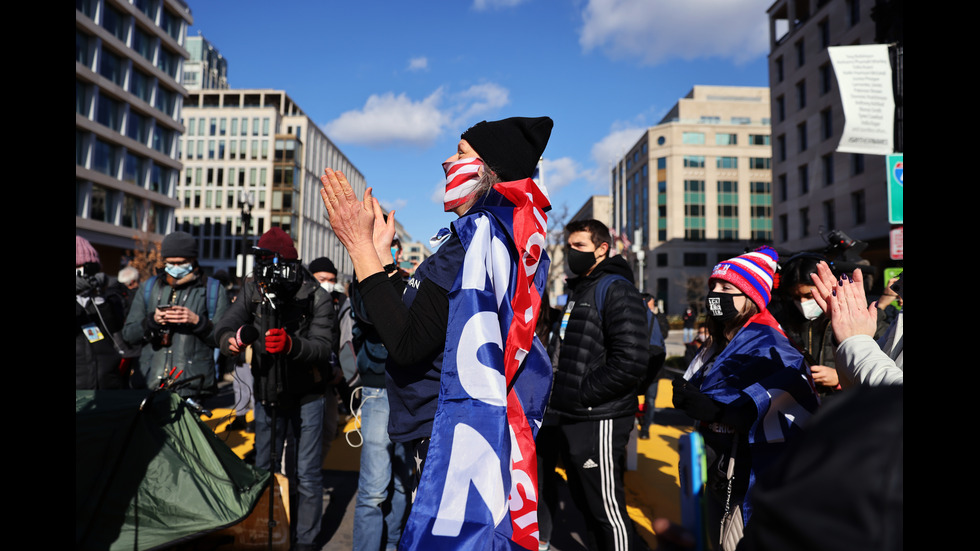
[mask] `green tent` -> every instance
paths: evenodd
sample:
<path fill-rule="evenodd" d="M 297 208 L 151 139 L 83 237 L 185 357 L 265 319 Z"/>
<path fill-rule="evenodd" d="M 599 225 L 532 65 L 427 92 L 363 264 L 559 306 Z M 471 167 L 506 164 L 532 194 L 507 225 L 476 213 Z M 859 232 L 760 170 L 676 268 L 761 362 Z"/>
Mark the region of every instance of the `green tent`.
<path fill-rule="evenodd" d="M 76 549 L 154 549 L 185 541 L 237 523 L 249 514 L 270 480 L 270 474 L 244 463 L 219 439 L 177 395 L 167 391 L 76 391 Z"/>

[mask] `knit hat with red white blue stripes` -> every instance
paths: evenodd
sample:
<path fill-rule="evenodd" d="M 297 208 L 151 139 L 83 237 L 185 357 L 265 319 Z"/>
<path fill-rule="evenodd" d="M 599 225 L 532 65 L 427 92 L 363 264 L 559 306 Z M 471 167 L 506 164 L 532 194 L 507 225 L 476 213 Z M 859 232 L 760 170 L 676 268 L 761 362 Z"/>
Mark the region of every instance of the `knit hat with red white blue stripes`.
<path fill-rule="evenodd" d="M 778 253 L 770 247 L 761 247 L 752 252 L 744 254 L 722 262 L 714 267 L 710 278 L 726 281 L 734 285 L 740 290 L 762 310 L 766 309 L 771 297 L 774 275 L 778 260 Z"/>

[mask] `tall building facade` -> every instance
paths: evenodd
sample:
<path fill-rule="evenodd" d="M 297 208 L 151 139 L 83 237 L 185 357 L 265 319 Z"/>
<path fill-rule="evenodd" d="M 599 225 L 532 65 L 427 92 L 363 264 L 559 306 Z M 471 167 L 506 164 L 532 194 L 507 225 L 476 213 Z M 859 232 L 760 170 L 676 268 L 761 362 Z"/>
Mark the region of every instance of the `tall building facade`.
<path fill-rule="evenodd" d="M 695 86 L 656 126 L 649 128 L 616 164 L 611 173 L 612 226 L 645 253 L 632 256 L 638 286 L 662 300 L 668 314 L 679 314 L 689 303 L 700 307 L 708 274 L 715 263 L 772 240 L 771 153 L 769 89 L 760 87 Z"/>
<path fill-rule="evenodd" d="M 827 244 L 821 234 L 833 229 L 843 230 L 849 237 L 869 242 L 869 247 L 863 255 L 875 266 L 883 267 L 888 261 L 888 234 L 886 161 L 884 156 L 835 152 L 844 128 L 844 117 L 840 95 L 827 47 L 874 44 L 875 25 L 870 12 L 876 2 L 869 0 L 778 0 L 769 9 L 771 48 L 769 57 L 772 104 L 774 228 L 774 241 L 781 251 L 822 250 Z"/>
<path fill-rule="evenodd" d="M 135 248 L 135 238 L 159 241 L 174 228 L 175 194 L 181 164 L 178 157 L 178 142 L 184 128 L 180 121 L 183 101 L 187 94 L 181 82 L 183 64 L 188 55 L 185 45 L 186 29 L 192 22 L 190 10 L 182 0 L 76 0 L 76 234 L 87 238 L 99 251 L 105 269 L 111 273 L 116 269 L 125 250 Z"/>
<path fill-rule="evenodd" d="M 183 73 L 183 83 L 187 90 L 228 89 L 228 63 L 213 44 L 208 41 L 202 36 L 188 37 L 186 41 L 189 58 L 185 63 Z"/>
<path fill-rule="evenodd" d="M 343 171 L 360 197 L 366 190 L 365 177 L 283 90 L 229 89 L 191 92 L 185 104 L 184 119 L 187 129 L 180 146 L 184 165 L 177 191 L 180 205 L 176 212 L 179 228 L 198 236 L 201 249 L 198 263 L 210 270 L 224 269 L 234 274 L 237 255 L 244 249 L 248 252 L 262 233 L 277 225 L 293 237 L 302 261 L 307 262 L 321 256 L 331 257 L 341 274 L 349 278 L 353 272 L 349 257 L 329 226 L 319 193 L 321 176 L 325 167 Z M 248 228 L 243 224 L 243 210 L 248 210 Z"/>

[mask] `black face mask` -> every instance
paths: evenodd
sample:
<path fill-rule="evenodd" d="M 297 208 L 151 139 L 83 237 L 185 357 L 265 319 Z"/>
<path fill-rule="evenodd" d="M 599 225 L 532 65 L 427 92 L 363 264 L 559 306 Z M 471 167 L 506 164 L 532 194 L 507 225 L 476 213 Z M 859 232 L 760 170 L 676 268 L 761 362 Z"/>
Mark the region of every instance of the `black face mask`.
<path fill-rule="evenodd" d="M 733 294 L 711 291 L 707 294 L 706 303 L 707 313 L 715 319 L 722 322 L 730 320 L 739 314 L 739 310 L 734 306 L 734 297 L 739 296 L 745 296 L 743 293 Z"/>
<path fill-rule="evenodd" d="M 569 248 L 567 252 L 568 265 L 571 272 L 577 276 L 585 275 L 596 262 L 595 251 L 580 251 Z"/>

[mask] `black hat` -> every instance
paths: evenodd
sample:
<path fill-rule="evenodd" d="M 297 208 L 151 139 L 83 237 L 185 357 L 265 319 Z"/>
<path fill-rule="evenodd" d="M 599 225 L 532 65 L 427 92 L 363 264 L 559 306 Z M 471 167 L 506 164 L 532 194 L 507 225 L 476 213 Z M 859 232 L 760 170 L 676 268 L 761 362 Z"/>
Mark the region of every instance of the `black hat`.
<path fill-rule="evenodd" d="M 548 117 L 529 118 L 525 117 L 513 117 L 497 121 L 483 121 L 473 126 L 461 135 L 472 147 L 489 167 L 504 181 L 512 181 L 530 177 L 548 142 L 553 126 L 553 121 Z"/>
<path fill-rule="evenodd" d="M 328 257 L 321 257 L 312 261 L 309 266 L 309 271 L 312 273 L 325 272 L 337 275 L 337 270 L 333 262 Z"/>
<path fill-rule="evenodd" d="M 191 234 L 181 231 L 176 231 L 166 236 L 162 242 L 161 253 L 162 258 L 197 258 L 198 254 L 198 250 L 196 240 Z"/>

